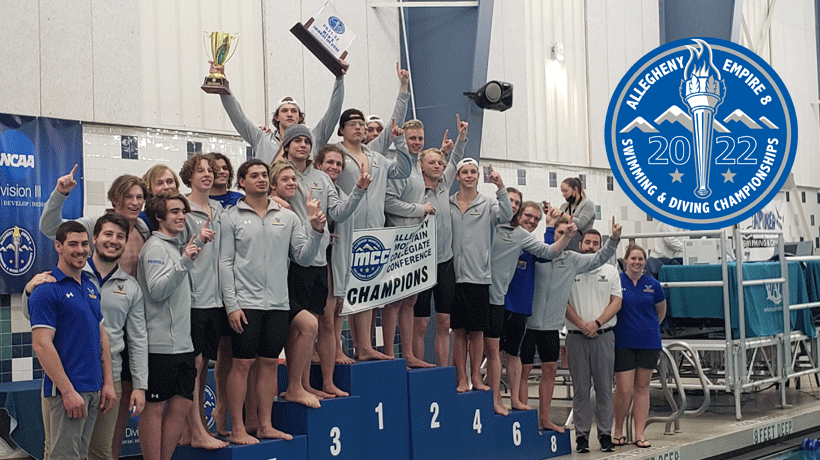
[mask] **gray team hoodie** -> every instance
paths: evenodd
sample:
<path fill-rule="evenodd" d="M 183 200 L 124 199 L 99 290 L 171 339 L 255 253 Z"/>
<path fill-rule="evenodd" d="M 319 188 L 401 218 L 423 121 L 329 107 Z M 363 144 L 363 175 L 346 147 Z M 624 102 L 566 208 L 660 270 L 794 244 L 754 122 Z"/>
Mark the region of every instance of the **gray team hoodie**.
<path fill-rule="evenodd" d="M 539 258 L 549 260 L 554 258 L 557 254 L 552 245 L 548 245 L 541 241 L 530 232 L 519 226 L 514 227 L 508 223 L 497 225 L 495 236 L 493 240 L 492 259 L 492 283 L 490 289 L 490 303 L 494 305 L 504 305 L 506 294 L 515 271 L 519 256 L 522 249 Z"/>
<path fill-rule="evenodd" d="M 232 94 L 221 95 L 221 101 L 234 127 L 243 139 L 251 145 L 257 158 L 269 165 L 272 161 L 281 148 L 281 141 L 278 130 L 267 132 L 258 127 L 256 123 L 245 115 L 237 99 Z M 344 96 L 344 77 L 336 78 L 327 111 L 317 124 L 311 131 L 313 141 L 311 156 L 329 140 L 340 117 Z"/>
<path fill-rule="evenodd" d="M 329 176 L 324 172 L 317 169 L 309 162 L 308 166 L 303 173 L 296 171 L 298 189 L 293 198 L 287 200 L 291 207 L 305 227 L 310 225 L 306 207 L 306 200 L 309 192 L 313 198 L 321 202 L 321 210 L 327 217 L 338 224 L 346 221 L 354 212 L 365 194 L 365 190 L 354 186 L 352 195 L 342 199 Z M 326 249 L 330 242 L 330 233 L 326 224 L 320 248 L 310 266 L 322 267 L 327 265 Z"/>
<path fill-rule="evenodd" d="M 223 306 L 221 290 L 219 280 L 219 255 L 221 234 L 219 230 L 223 211 L 221 204 L 213 199 L 209 199 L 209 204 L 211 215 L 211 221 L 208 228 L 216 230 L 213 241 L 203 245 L 194 262 L 194 266 L 191 270 L 191 278 L 196 281 L 192 286 L 193 308 L 203 309 L 208 308 L 219 308 Z M 207 213 L 196 204 L 188 200 L 192 211 L 186 214 L 186 226 L 188 235 L 197 235 L 204 226 L 208 217 Z"/>
<path fill-rule="evenodd" d="M 223 234 L 220 251 L 220 272 L 225 306 L 229 314 L 241 309 L 270 310 L 289 310 L 287 275 L 289 257 L 301 266 L 309 266 L 315 258 L 322 241 L 322 235 L 309 226 L 306 230 L 294 212 L 281 208 L 274 200 L 268 200 L 268 207 L 263 219 L 242 198 L 235 205 L 224 212 L 220 229 Z"/>
<path fill-rule="evenodd" d="M 542 331 L 557 331 L 563 327 L 565 314 L 570 292 L 576 275 L 592 270 L 602 265 L 614 255 L 618 245 L 611 237 L 604 246 L 595 254 L 582 254 L 571 251 L 564 251 L 549 262 L 535 264 L 535 283 L 533 299 L 533 311 L 527 322 L 527 328 Z"/>
<path fill-rule="evenodd" d="M 192 304 L 190 271 L 195 262 L 181 254 L 179 241 L 159 231 L 155 231 L 140 251 L 137 270 L 137 278 L 144 295 L 146 325 L 148 333 L 148 353 L 175 354 L 190 352 L 194 350 L 191 338 L 191 310 Z"/>
<path fill-rule="evenodd" d="M 456 199 L 457 193 L 450 196 L 450 216 L 452 220 L 453 240 L 454 266 L 457 283 L 491 284 L 491 255 L 493 235 L 497 225 L 512 220 L 512 208 L 506 188 L 495 191 L 497 199 L 491 200 L 480 193 L 473 200 L 466 211 L 462 215 Z"/>

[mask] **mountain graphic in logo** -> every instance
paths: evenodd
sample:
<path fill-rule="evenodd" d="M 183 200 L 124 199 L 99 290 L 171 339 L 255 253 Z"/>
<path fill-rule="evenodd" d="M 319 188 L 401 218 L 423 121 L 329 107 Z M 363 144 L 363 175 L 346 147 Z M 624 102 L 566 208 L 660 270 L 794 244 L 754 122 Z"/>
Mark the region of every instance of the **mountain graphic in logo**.
<path fill-rule="evenodd" d="M 692 120 L 688 113 L 676 105 L 672 105 L 663 113 L 653 120 L 654 124 L 649 122 L 639 115 L 618 133 L 629 133 L 636 128 L 645 133 L 659 133 L 658 127 L 662 127 L 663 123 L 669 123 L 669 125 L 679 124 L 691 132 L 693 128 Z M 725 134 L 731 132 L 723 123 L 738 122 L 751 129 L 762 129 L 764 128 L 739 108 L 731 113 L 731 114 L 724 118 L 722 123 L 717 120 L 713 120 L 713 126 L 716 132 Z M 764 126 L 770 129 L 779 129 L 774 123 L 764 116 L 760 116 L 759 120 Z"/>
<path fill-rule="evenodd" d="M 742 123 L 751 129 L 762 129 L 762 127 L 758 124 L 740 109 L 737 109 L 724 119 L 723 122 L 728 124 L 730 122 L 738 122 Z"/>

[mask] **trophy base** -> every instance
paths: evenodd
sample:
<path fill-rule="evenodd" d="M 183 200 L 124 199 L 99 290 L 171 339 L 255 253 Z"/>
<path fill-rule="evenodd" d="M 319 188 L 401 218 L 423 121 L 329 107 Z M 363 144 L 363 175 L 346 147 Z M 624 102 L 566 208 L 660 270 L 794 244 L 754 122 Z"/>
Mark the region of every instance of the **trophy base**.
<path fill-rule="evenodd" d="M 226 78 L 222 78 L 206 77 L 204 83 L 200 88 L 207 93 L 211 94 L 215 94 L 226 95 L 231 94 L 229 87 L 229 83 Z"/>
<path fill-rule="evenodd" d="M 291 33 L 310 51 L 318 58 L 320 62 L 326 66 L 337 78 L 343 75 L 342 71 L 348 68 L 344 65 L 339 60 L 308 32 L 307 28 L 311 22 L 309 21 L 307 26 L 297 23 L 290 29 Z M 346 51 L 342 56 L 343 59 L 347 53 Z"/>

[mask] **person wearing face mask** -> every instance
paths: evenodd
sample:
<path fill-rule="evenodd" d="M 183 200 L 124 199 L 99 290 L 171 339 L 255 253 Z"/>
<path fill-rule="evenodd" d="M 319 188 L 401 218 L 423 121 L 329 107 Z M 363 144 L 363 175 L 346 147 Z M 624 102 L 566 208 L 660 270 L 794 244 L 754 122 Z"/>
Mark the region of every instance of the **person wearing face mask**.
<path fill-rule="evenodd" d="M 596 215 L 594 203 L 587 197 L 583 189 L 583 185 L 580 179 L 576 177 L 565 178 L 560 185 L 561 193 L 566 202 L 560 206 L 560 210 L 564 213 L 563 217 L 567 219 L 570 215 L 578 230 L 569 244 L 568 249 L 577 252 L 583 234 L 592 229 Z"/>
<path fill-rule="evenodd" d="M 508 411 L 501 401 L 500 388 L 501 366 L 499 351 L 500 338 L 503 330 L 505 314 L 504 301 L 511 280 L 514 275 L 519 256 L 523 250 L 537 257 L 550 260 L 563 250 L 571 237 L 567 233 L 555 243 L 549 245 L 538 240 L 531 232 L 538 224 L 542 215 L 537 203 L 529 201 L 519 205 L 519 210 L 510 222 L 499 224 L 496 229 L 492 245 L 492 283 L 489 290 L 490 300 L 490 327 L 484 336 L 484 352 L 487 358 L 488 383 L 493 391 L 495 413 L 507 416 Z M 523 337 L 523 329 L 519 335 Z"/>

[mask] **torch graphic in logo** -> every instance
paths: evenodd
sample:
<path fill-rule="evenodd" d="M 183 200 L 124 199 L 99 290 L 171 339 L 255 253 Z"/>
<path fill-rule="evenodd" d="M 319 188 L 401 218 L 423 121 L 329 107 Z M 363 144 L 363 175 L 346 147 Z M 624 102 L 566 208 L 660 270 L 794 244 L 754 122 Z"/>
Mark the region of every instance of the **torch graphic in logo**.
<path fill-rule="evenodd" d="M 719 71 L 712 62 L 712 49 L 704 40 L 693 39 L 700 47 L 688 46 L 690 57 L 684 69 L 684 77 L 681 83 L 680 92 L 684 103 L 688 106 L 692 121 L 693 129 L 694 152 L 697 187 L 694 192 L 696 197 L 704 199 L 710 196 L 709 179 L 712 145 L 713 121 L 715 113 L 725 96 L 726 88 Z"/>

